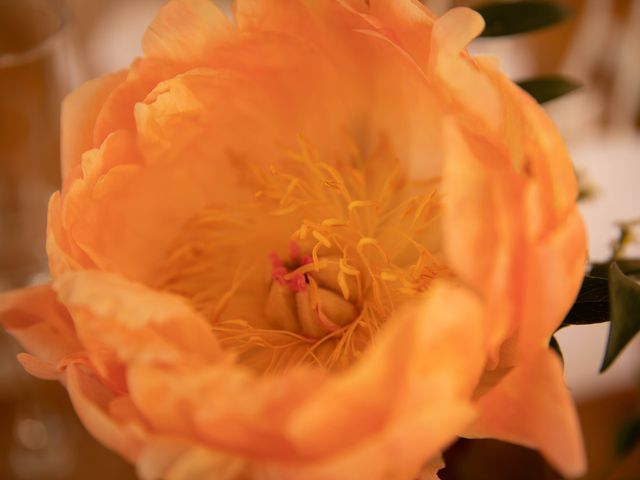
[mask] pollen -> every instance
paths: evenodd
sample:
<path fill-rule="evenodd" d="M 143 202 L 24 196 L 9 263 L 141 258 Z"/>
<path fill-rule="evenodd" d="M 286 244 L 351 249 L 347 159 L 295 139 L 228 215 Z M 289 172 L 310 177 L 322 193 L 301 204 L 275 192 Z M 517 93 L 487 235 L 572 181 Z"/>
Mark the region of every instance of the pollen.
<path fill-rule="evenodd" d="M 439 251 L 440 213 L 439 178 L 414 183 L 406 176 L 406 169 L 383 141 L 369 155 L 353 154 L 340 160 L 322 158 L 307 142 L 301 140 L 299 150 L 284 154 L 281 162 L 263 169 L 253 167 L 251 176 L 242 171 L 242 177 L 247 179 L 247 201 L 212 206 L 200 212 L 183 228 L 158 276 L 158 287 L 183 296 L 206 318 L 224 346 L 248 366 L 265 373 L 278 371 L 306 363 L 317 364 L 329 370 L 341 369 L 353 363 L 375 339 L 376 334 L 397 309 L 424 296 L 435 278 L 450 275 Z"/>

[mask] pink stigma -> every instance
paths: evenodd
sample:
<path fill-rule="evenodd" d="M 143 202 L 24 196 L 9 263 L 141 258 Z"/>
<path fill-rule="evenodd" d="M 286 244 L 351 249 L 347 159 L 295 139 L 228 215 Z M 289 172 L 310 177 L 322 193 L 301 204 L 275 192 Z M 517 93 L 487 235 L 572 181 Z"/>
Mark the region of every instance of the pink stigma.
<path fill-rule="evenodd" d="M 292 292 L 297 293 L 304 292 L 308 286 L 304 274 L 298 273 L 288 278 L 284 278 L 298 267 L 297 266 L 308 264 L 313 260 L 308 256 L 301 257 L 297 242 L 292 241 L 290 245 L 290 252 L 291 262 L 296 266 L 289 269 L 283 260 L 274 252 L 270 253 L 269 256 L 272 266 L 272 279 L 282 286 L 288 286 Z"/>

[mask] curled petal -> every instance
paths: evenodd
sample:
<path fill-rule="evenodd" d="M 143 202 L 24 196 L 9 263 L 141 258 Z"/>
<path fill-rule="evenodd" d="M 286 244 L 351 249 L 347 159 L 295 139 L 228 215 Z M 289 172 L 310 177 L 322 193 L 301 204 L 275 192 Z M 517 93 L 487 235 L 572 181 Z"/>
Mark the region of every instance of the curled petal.
<path fill-rule="evenodd" d="M 526 244 L 523 229 L 522 209 L 524 180 L 517 175 L 511 167 L 505 152 L 450 122 L 445 128 L 446 150 L 443 176 L 444 212 L 443 222 L 444 246 L 449 265 L 463 281 L 479 292 L 490 305 L 489 345 L 495 360 L 499 346 L 516 327 L 525 284 L 522 280 L 525 271 L 523 248 Z"/>
<path fill-rule="evenodd" d="M 25 370 L 32 376 L 45 380 L 60 380 L 62 377 L 62 369 L 52 364 L 42 360 L 32 355 L 25 353 L 17 354 L 17 359 Z"/>
<path fill-rule="evenodd" d="M 467 45 L 481 33 L 485 25 L 483 18 L 479 13 L 467 8 L 461 7 L 449 10 L 435 22 L 433 34 L 433 39 L 437 44 L 439 50 L 438 54 L 442 56 L 455 56 L 462 52 Z"/>
<path fill-rule="evenodd" d="M 273 478 L 285 480 L 351 480 L 355 471 L 364 478 L 371 480 L 430 478 L 438 478 L 423 469 L 426 452 L 434 452 L 443 448 L 455 438 L 455 432 L 460 430 L 473 419 L 475 411 L 471 406 L 462 403 L 448 402 L 440 405 L 432 404 L 430 409 L 394 421 L 383 431 L 376 435 L 369 436 L 355 447 L 336 452 L 335 454 L 316 462 L 310 462 L 300 467 L 276 467 L 272 469 L 266 468 Z"/>
<path fill-rule="evenodd" d="M 115 421 L 109 413 L 109 405 L 115 398 L 111 392 L 101 383 L 79 366 L 71 365 L 66 370 L 66 385 L 75 410 L 89 432 L 106 446 L 116 451 L 130 461 L 135 461 L 139 454 L 144 443 L 138 430 L 131 425 L 122 425 Z"/>
<path fill-rule="evenodd" d="M 371 478 L 379 478 L 387 468 L 416 468 L 421 461 L 434 455 L 455 436 L 455 429 L 469 420 L 470 408 L 465 399 L 475 384 L 483 366 L 482 353 L 484 338 L 482 310 L 475 299 L 462 289 L 444 283 L 437 286 L 423 305 L 408 309 L 397 317 L 388 331 L 382 333 L 380 340 L 354 368 L 337 378 L 315 396 L 293 417 L 288 432 L 302 451 L 312 455 L 326 455 L 331 457 L 323 467 L 336 474 L 353 460 L 346 454 L 337 456 L 334 452 L 355 450 L 354 455 L 371 456 Z M 402 462 L 390 462 L 394 455 L 380 454 L 387 449 L 393 449 L 395 435 L 400 435 L 403 428 L 416 436 L 405 453 Z M 415 428 L 408 428 L 413 421 L 422 425 Z M 335 466 L 330 459 L 336 455 Z"/>
<path fill-rule="evenodd" d="M 586 238 L 583 220 L 577 210 L 572 213 L 548 235 L 532 244 L 529 260 L 527 281 L 531 286 L 527 292 L 523 309 L 523 316 L 518 333 L 511 342 L 517 341 L 518 345 L 516 354 L 525 358 L 533 350 L 545 348 L 550 338 L 563 320 L 571 307 L 580 288 L 585 269 L 586 257 Z M 505 362 L 513 364 L 517 358 L 505 359 Z"/>
<path fill-rule="evenodd" d="M 61 144 L 62 178 L 67 179 L 71 170 L 79 164 L 83 153 L 93 148 L 93 139 L 95 123 L 103 104 L 112 91 L 126 79 L 127 71 L 120 71 L 88 82 L 67 96 L 62 105 L 61 132 Z"/>
<path fill-rule="evenodd" d="M 465 120 L 471 122 L 481 121 L 485 129 L 497 131 L 501 117 L 501 100 L 496 89 L 478 67 L 473 60 L 469 58 L 463 50 L 471 40 L 480 34 L 484 26 L 484 21 L 478 13 L 468 8 L 461 7 L 450 10 L 435 22 L 429 56 L 429 73 L 436 85 L 443 89 L 443 99 L 451 99 L 450 109 L 455 112 L 465 111 L 471 114 Z"/>
<path fill-rule="evenodd" d="M 112 274 L 95 271 L 80 271 L 67 273 L 55 281 L 54 286 L 64 304 L 68 307 L 81 339 L 91 353 L 109 352 L 122 362 L 149 361 L 171 363 L 187 357 L 206 361 L 219 360 L 221 353 L 218 344 L 206 321 L 198 315 L 180 298 L 171 294 L 161 293 Z"/>
<path fill-rule="evenodd" d="M 65 357 L 82 349 L 66 308 L 57 300 L 55 292 L 47 285 L 6 293 L 0 295 L 0 324 L 10 332 L 37 360 L 28 359 L 24 360 L 47 378 L 53 373 L 46 368 L 55 370 L 56 365 Z"/>
<path fill-rule="evenodd" d="M 586 459 L 577 414 L 569 392 L 564 383 L 562 365 L 557 355 L 549 350 L 540 350 L 509 372 L 502 380 L 478 400 L 480 415 L 468 432 L 468 436 L 484 438 L 495 438 L 540 450 L 547 460 L 563 474 L 571 478 L 580 476 L 586 472 Z"/>
<path fill-rule="evenodd" d="M 169 369 L 161 365 L 132 365 L 128 373 L 128 382 L 133 400 L 150 424 L 160 431 L 176 435 L 201 438 L 205 444 L 212 448 L 243 456 L 265 458 L 287 458 L 294 454 L 292 444 L 283 434 L 283 425 L 291 413 L 297 409 L 317 389 L 323 388 L 326 376 L 318 370 L 300 370 L 284 377 L 259 379 L 241 367 L 226 363 Z"/>

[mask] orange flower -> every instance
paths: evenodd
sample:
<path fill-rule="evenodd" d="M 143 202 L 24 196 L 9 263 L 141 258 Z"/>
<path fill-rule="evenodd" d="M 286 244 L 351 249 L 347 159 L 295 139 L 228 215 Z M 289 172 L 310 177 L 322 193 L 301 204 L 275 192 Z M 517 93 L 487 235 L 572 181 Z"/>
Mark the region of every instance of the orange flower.
<path fill-rule="evenodd" d="M 584 228 L 575 207 L 576 186 L 571 165 L 559 136 L 542 110 L 499 71 L 491 58 L 470 58 L 463 49 L 484 27 L 479 15 L 457 8 L 438 19 L 414 0 L 329 0 L 311 1 L 237 0 L 233 25 L 208 0 L 174 0 L 161 10 L 143 39 L 144 55 L 127 70 L 88 83 L 65 101 L 63 120 L 63 189 L 50 200 L 48 245 L 53 284 L 7 294 L 1 300 L 2 322 L 30 352 L 18 358 L 32 375 L 64 382 L 82 422 L 98 439 L 136 464 L 141 478 L 293 479 L 316 480 L 433 478 L 440 452 L 459 435 L 495 437 L 539 449 L 564 475 L 577 476 L 585 469 L 579 426 L 558 358 L 546 348 L 550 337 L 572 303 L 581 280 L 585 255 Z"/>

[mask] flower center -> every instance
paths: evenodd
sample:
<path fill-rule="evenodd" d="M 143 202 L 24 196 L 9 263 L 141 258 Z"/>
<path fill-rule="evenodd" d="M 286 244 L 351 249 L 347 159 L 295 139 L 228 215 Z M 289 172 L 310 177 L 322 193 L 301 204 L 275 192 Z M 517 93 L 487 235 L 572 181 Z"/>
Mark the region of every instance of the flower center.
<path fill-rule="evenodd" d="M 366 158 L 356 154 L 343 161 L 326 163 L 307 145 L 302 143 L 300 151 L 286 156 L 278 166 L 254 171 L 249 187 L 255 193 L 247 202 L 215 206 L 198 213 L 182 230 L 159 278 L 158 287 L 185 296 L 211 323 L 213 329 L 227 348 L 236 353 L 240 361 L 262 372 L 275 371 L 302 363 L 316 363 L 328 369 L 340 369 L 352 363 L 369 345 L 379 329 L 399 307 L 422 296 L 434 278 L 448 274 L 439 252 L 439 202 L 437 191 L 438 179 L 412 183 L 384 143 Z"/>

